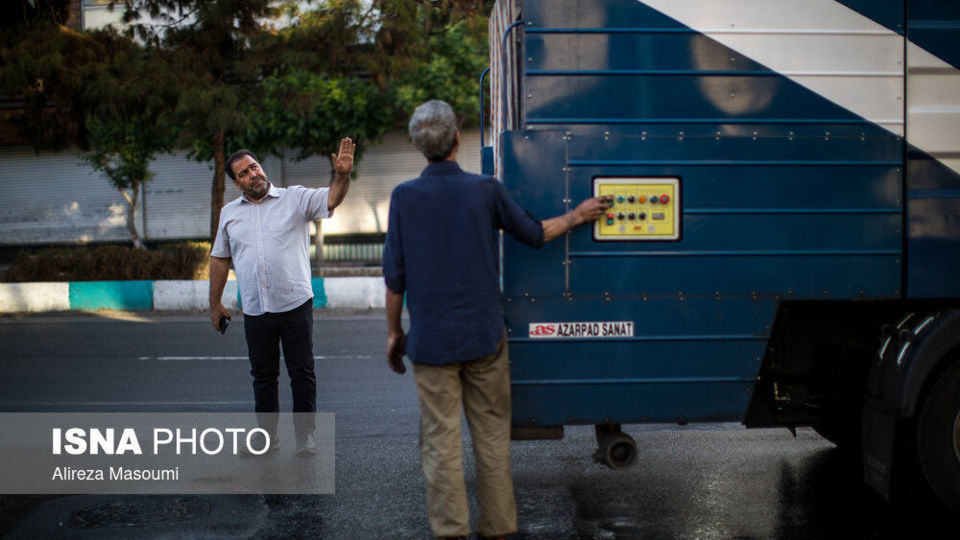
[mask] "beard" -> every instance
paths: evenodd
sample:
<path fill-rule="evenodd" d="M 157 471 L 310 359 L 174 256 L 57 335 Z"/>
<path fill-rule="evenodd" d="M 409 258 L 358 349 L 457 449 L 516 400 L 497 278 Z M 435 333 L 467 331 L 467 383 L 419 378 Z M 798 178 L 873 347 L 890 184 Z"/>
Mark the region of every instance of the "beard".
<path fill-rule="evenodd" d="M 270 186 L 269 182 L 264 175 L 259 175 L 252 178 L 250 186 L 243 189 L 244 194 L 251 200 L 258 200 L 263 198 L 268 193 Z"/>

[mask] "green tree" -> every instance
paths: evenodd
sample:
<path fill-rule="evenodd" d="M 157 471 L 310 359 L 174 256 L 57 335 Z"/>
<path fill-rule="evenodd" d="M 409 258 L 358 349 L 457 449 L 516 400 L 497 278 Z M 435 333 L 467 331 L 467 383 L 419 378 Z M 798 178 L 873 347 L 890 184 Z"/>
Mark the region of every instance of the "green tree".
<path fill-rule="evenodd" d="M 476 77 L 486 62 L 486 15 L 493 0 L 318 0 L 301 12 L 302 2 L 271 0 L 120 0 L 130 37 L 136 36 L 150 56 L 133 58 L 127 67 L 111 59 L 118 43 L 63 28 L 69 0 L 30 0 L 5 4 L 4 36 L 0 36 L 0 86 L 9 95 L 24 96 L 23 107 L 10 118 L 37 148 L 56 148 L 75 143 L 84 149 L 92 142 L 96 151 L 89 158 L 132 198 L 149 175 L 140 173 L 156 153 L 165 150 L 173 125 L 180 134 L 177 146 L 190 148 L 193 159 L 213 162 L 210 232 L 214 236 L 224 198 L 227 150 L 245 146 L 261 153 L 294 147 L 299 160 L 322 151 L 326 156 L 344 134 L 356 139 L 360 153 L 387 130 L 402 125 L 413 106 L 429 98 L 447 99 L 468 124 L 477 117 Z M 148 102 L 140 87 L 150 85 L 157 101 Z M 125 81 L 112 89 L 106 81 Z M 151 24 L 136 24 L 147 14 Z M 150 63 L 167 67 L 153 72 Z"/>
<path fill-rule="evenodd" d="M 250 43 L 250 58 L 257 64 L 264 75 L 279 74 L 302 70 L 319 74 L 348 76 L 356 74 L 364 68 L 364 56 L 372 50 L 369 44 L 372 40 L 373 33 L 371 29 L 375 22 L 373 15 L 359 0 L 325 0 L 304 5 L 295 4 L 282 12 L 289 24 L 260 34 Z M 301 12 L 300 7 L 311 8 Z"/>
<path fill-rule="evenodd" d="M 99 41 L 63 26 L 68 14 L 65 1 L 37 0 L 33 2 L 8 2 L 3 4 L 0 23 L 0 92 L 19 101 L 19 106 L 6 115 L 5 121 L 16 128 L 21 138 L 33 145 L 36 150 L 47 149 L 57 150 L 75 143 L 83 148 L 87 145 L 81 94 L 88 81 L 102 67 L 100 59 L 108 53 Z"/>
<path fill-rule="evenodd" d="M 250 133 L 254 147 L 282 146 L 297 149 L 296 161 L 318 154 L 329 157 L 338 150 L 340 139 L 348 135 L 356 144 L 354 163 L 359 163 L 366 146 L 375 142 L 394 125 L 391 103 L 387 93 L 356 77 L 328 76 L 300 70 L 281 75 L 271 75 L 261 83 L 256 116 L 258 120 Z M 316 255 L 318 262 L 322 260 L 322 222 L 317 220 Z M 331 162 L 331 182 L 335 173 Z"/>
<path fill-rule="evenodd" d="M 179 143 L 192 149 L 191 156 L 200 161 L 214 161 L 211 195 L 210 238 L 214 238 L 224 200 L 227 148 L 242 146 L 248 124 L 254 120 L 248 117 L 252 90 L 261 76 L 256 62 L 249 61 L 250 43 L 267 30 L 265 23 L 278 14 L 281 6 L 272 0 L 127 0 L 124 17 L 141 39 L 165 47 L 169 64 L 180 80 L 181 93 L 175 110 L 176 120 L 181 129 Z M 160 25 L 136 25 L 143 15 L 164 23 Z"/>
<path fill-rule="evenodd" d="M 395 96 L 395 106 L 406 116 L 418 105 L 430 99 L 441 99 L 449 103 L 465 125 L 474 125 L 478 122 L 480 110 L 478 84 L 478 76 L 488 64 L 486 34 L 480 35 L 471 30 L 470 23 L 465 20 L 451 24 L 445 31 L 429 36 L 426 40 L 428 49 L 434 51 L 396 76 L 390 84 Z"/>
<path fill-rule="evenodd" d="M 263 0 L 140 0 L 128 2 L 126 16 L 131 22 L 144 13 L 170 24 L 152 31 L 139 26 L 139 36 L 163 45 L 172 59 L 171 64 L 182 79 L 182 93 L 175 111 L 181 131 L 180 144 L 191 148 L 191 156 L 200 161 L 214 161 L 214 171 L 211 194 L 211 239 L 215 234 L 224 200 L 226 154 L 230 148 L 247 147 L 262 153 L 290 146 L 298 148 L 300 158 L 337 148 L 340 136 L 350 134 L 359 144 L 377 138 L 386 128 L 382 125 L 372 128 L 371 117 L 345 118 L 354 113 L 368 114 L 362 105 L 365 101 L 380 102 L 378 93 L 369 93 L 364 85 L 351 80 L 349 76 L 362 68 L 363 41 L 369 37 L 369 12 L 359 0 L 326 0 L 318 2 L 315 9 L 300 13 L 298 2 Z M 299 96 L 294 104 L 271 101 L 278 92 L 294 92 L 292 85 L 303 83 L 317 92 L 357 93 L 350 98 L 320 99 L 323 95 Z M 392 122 L 388 104 L 382 106 L 386 127 Z M 318 117 L 307 119 L 297 113 L 310 109 Z M 326 74 L 310 80 L 305 73 Z M 296 122 L 289 126 L 278 126 L 278 122 Z M 334 110 L 342 114 L 333 119 Z"/>
<path fill-rule="evenodd" d="M 104 69 L 91 79 L 83 94 L 87 112 L 85 123 L 93 151 L 83 158 L 94 169 L 103 173 L 127 200 L 126 225 L 135 248 L 146 249 L 135 227 L 136 206 L 143 185 L 151 179 L 150 164 L 158 153 L 169 151 L 176 135 L 176 128 L 170 115 L 176 99 L 176 82 L 167 66 L 158 59 L 155 52 L 142 47 L 128 39 L 109 32 L 96 35 L 105 42 L 110 53 Z"/>
<path fill-rule="evenodd" d="M 249 134 L 254 141 L 251 146 L 264 147 L 278 144 L 298 150 L 295 160 L 301 160 L 317 154 L 328 156 L 339 148 L 340 138 L 350 136 L 357 145 L 355 163 L 360 161 L 364 147 L 377 141 L 392 126 L 391 103 L 387 93 L 355 77 L 328 76 L 300 70 L 283 75 L 272 75 L 264 79 L 261 85 L 255 114 L 258 120 Z"/>
<path fill-rule="evenodd" d="M 354 0 L 319 0 L 301 13 L 299 2 L 263 0 L 127 0 L 126 18 L 133 22 L 143 14 L 167 22 L 169 26 L 138 27 L 140 38 L 164 44 L 184 88 L 176 109 L 182 144 L 189 146 L 194 159 L 214 162 L 211 205 L 211 238 L 215 233 L 224 199 L 226 149 L 245 146 L 260 152 L 275 151 L 285 146 L 296 148 L 300 159 L 319 152 L 329 152 L 343 134 L 353 137 L 361 150 L 385 131 L 402 123 L 414 105 L 433 96 L 448 100 L 468 123 L 477 117 L 476 77 L 486 62 L 486 16 L 492 0 L 375 0 L 371 3 Z M 295 97 L 283 102 L 274 98 L 285 93 Z M 362 80 L 368 75 L 376 90 Z"/>
<path fill-rule="evenodd" d="M 39 21 L 51 22 L 55 24 L 64 24 L 69 20 L 71 0 L 9 0 L 0 4 L 0 27 L 6 31 Z"/>
<path fill-rule="evenodd" d="M 487 26 L 488 16 L 493 4 L 493 0 L 376 0 L 373 4 L 379 12 L 375 37 L 376 52 L 369 57 L 367 67 L 378 85 L 392 90 L 400 121 L 404 121 L 416 106 L 429 99 L 442 99 L 450 103 L 465 124 L 470 125 L 479 118 L 477 78 L 488 64 Z"/>

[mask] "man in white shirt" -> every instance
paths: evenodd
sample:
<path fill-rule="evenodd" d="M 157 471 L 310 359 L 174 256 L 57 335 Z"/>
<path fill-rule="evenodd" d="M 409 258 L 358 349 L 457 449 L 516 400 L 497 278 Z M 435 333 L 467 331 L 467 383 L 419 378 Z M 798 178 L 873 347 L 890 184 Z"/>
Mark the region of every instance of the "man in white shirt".
<path fill-rule="evenodd" d="M 312 347 L 313 297 L 309 258 L 309 222 L 329 217 L 347 194 L 355 147 L 351 139 L 343 138 L 338 154 L 331 154 L 335 175 L 329 187 L 313 189 L 300 186 L 281 188 L 271 185 L 254 154 L 247 150 L 237 150 L 226 162 L 227 172 L 242 195 L 223 207 L 210 259 L 210 319 L 215 329 L 220 329 L 222 319 L 230 319 L 230 314 L 221 302 L 231 262 L 235 268 L 244 320 L 244 330 L 248 347 L 257 413 L 275 413 L 279 411 L 278 396 L 279 359 L 281 345 L 290 380 L 295 414 L 316 412 L 316 380 Z M 303 415 L 297 415 L 297 454 L 311 454 L 315 452 L 312 424 L 302 424 Z M 276 434 L 275 425 L 267 424 L 272 436 Z"/>

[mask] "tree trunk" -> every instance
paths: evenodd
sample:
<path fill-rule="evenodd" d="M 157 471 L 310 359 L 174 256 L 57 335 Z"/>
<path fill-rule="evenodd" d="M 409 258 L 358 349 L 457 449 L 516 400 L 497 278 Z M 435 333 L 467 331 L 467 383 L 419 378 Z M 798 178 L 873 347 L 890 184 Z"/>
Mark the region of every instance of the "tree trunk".
<path fill-rule="evenodd" d="M 211 246 L 215 241 L 219 223 L 221 209 L 224 204 L 225 176 L 226 176 L 225 167 L 226 156 L 225 153 L 225 135 L 222 129 L 215 134 L 213 139 L 214 169 L 214 175 L 212 183 L 210 234 Z"/>
<path fill-rule="evenodd" d="M 124 193 L 128 203 L 126 215 L 126 225 L 132 241 L 133 245 L 136 249 L 145 250 L 146 247 L 139 235 L 136 228 L 135 217 L 135 207 L 139 195 L 140 185 L 138 181 L 131 182 L 130 194 Z"/>

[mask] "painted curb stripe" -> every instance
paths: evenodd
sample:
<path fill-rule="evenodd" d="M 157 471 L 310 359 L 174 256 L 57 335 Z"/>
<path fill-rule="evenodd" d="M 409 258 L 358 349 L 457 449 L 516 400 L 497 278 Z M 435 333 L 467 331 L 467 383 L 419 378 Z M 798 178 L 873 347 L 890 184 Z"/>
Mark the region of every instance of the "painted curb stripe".
<path fill-rule="evenodd" d="M 328 301 L 325 290 L 324 278 L 312 278 L 312 287 L 314 295 L 313 306 L 315 308 L 321 308 L 326 307 Z"/>
<path fill-rule="evenodd" d="M 71 310 L 94 310 L 103 309 L 126 310 L 151 310 L 153 306 L 153 281 L 101 281 L 97 282 L 69 282 L 69 301 Z"/>
<path fill-rule="evenodd" d="M 155 280 L 135 281 L 108 281 L 0 284 L 0 313 L 61 311 L 66 309 L 88 311 L 104 310 L 133 311 L 153 311 L 156 305 L 168 305 L 172 302 L 161 300 L 164 294 L 185 294 L 182 288 L 158 286 Z M 334 279 L 333 291 L 339 299 L 340 307 L 368 308 L 377 306 L 370 295 L 371 287 L 382 282 L 380 278 L 371 277 L 355 279 Z M 325 308 L 330 306 L 326 278 L 312 278 L 311 283 L 314 295 L 313 308 Z M 194 298 L 178 302 L 198 306 L 205 306 L 207 301 L 207 287 L 195 287 L 193 291 Z M 35 301 L 28 302 L 23 298 L 36 296 Z M 6 301 L 7 296 L 18 301 Z M 237 298 L 239 308 L 239 290 Z"/>

